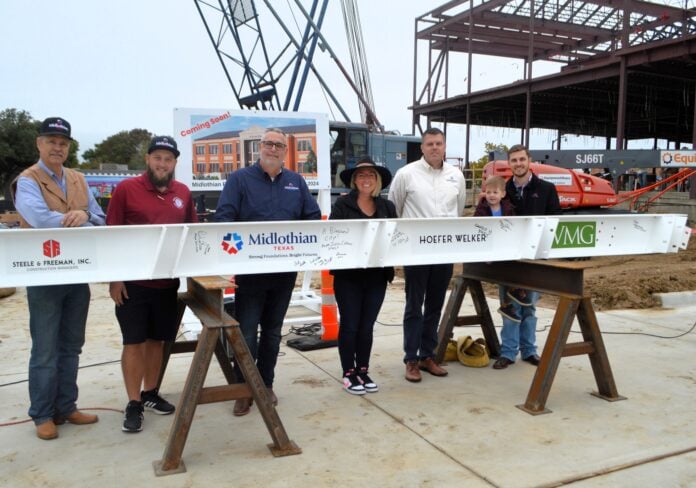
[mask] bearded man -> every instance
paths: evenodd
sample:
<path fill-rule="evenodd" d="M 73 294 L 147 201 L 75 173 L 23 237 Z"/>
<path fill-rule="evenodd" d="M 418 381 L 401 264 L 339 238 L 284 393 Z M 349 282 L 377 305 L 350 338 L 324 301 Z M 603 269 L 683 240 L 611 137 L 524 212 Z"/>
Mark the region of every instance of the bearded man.
<path fill-rule="evenodd" d="M 132 433 L 142 431 L 144 408 L 161 415 L 172 414 L 176 408 L 160 396 L 157 387 L 157 383 L 161 366 L 164 341 L 175 341 L 179 325 L 177 318 L 177 293 L 179 286 L 179 279 L 158 279 L 142 281 L 116 282 L 110 283 L 110 295 L 116 304 L 115 311 L 123 336 L 122 369 L 128 399 L 121 431 Z M 146 158 L 146 172 L 140 176 L 125 180 L 116 187 L 108 208 L 106 220 L 107 225 L 131 225 L 197 223 L 196 209 L 189 188 L 173 178 L 179 152 L 175 140 L 168 136 L 156 136 L 151 140 Z"/>
<path fill-rule="evenodd" d="M 527 147 L 523 145 L 514 145 L 508 151 L 508 163 L 513 175 L 507 182 L 505 190 L 506 196 L 515 209 L 515 214 L 521 216 L 544 215 L 556 215 L 562 213 L 555 185 L 536 176 L 530 169 L 531 158 Z M 535 330 L 537 325 L 536 304 L 539 298 L 539 292 L 531 290 L 522 290 L 522 294 L 512 294 L 501 286 L 500 291 L 501 303 L 509 298 L 513 310 L 520 319 L 518 323 L 503 315 L 503 326 L 501 332 L 501 355 L 493 365 L 493 369 L 505 369 L 514 363 L 519 352 L 523 361 L 537 367 L 540 363 L 540 358 L 537 353 Z"/>

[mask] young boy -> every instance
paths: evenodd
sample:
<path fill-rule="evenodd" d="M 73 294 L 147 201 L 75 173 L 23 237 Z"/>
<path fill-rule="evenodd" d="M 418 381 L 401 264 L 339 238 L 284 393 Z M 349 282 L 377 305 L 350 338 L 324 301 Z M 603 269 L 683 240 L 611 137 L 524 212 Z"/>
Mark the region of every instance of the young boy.
<path fill-rule="evenodd" d="M 504 199 L 506 195 L 505 187 L 507 182 L 503 177 L 494 175 L 487 178 L 485 182 L 484 198 L 481 199 L 475 211 L 474 216 L 511 216 L 515 215 L 514 209 L 509 201 Z M 521 323 L 521 318 L 508 299 L 513 300 L 522 306 L 530 306 L 531 303 L 527 297 L 528 295 L 525 290 L 521 289 L 501 287 L 501 305 L 497 312 L 516 323 Z"/>

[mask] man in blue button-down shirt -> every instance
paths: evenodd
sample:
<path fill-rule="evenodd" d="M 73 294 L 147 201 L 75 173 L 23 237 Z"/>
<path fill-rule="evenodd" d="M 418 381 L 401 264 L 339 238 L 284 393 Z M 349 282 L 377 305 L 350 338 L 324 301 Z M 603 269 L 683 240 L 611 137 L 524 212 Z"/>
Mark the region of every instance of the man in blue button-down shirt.
<path fill-rule="evenodd" d="M 97 422 L 99 417 L 78 411 L 76 403 L 78 394 L 77 379 L 80 352 L 84 343 L 86 322 L 91 292 L 87 283 L 49 286 L 28 286 L 27 290 L 32 346 L 29 368 L 30 415 L 34 421 L 39 439 L 48 440 L 58 437 L 57 425 L 67 422 L 80 425 Z M 49 228 L 103 225 L 106 217 L 89 190 L 83 175 L 62 166 L 67 159 L 72 139 L 70 124 L 62 118 L 52 117 L 43 121 L 37 141 L 40 160 L 20 175 L 14 186 L 15 204 L 23 228 Z"/>
<path fill-rule="evenodd" d="M 321 213 L 316 200 L 311 194 L 303 177 L 283 167 L 284 158 L 287 152 L 287 142 L 285 134 L 280 129 L 268 129 L 260 142 L 260 159 L 253 165 L 233 172 L 226 183 L 219 200 L 215 220 L 220 222 L 235 221 L 271 221 L 320 219 Z M 277 399 L 272 389 L 275 367 L 279 350 L 282 326 L 296 280 L 297 272 L 238 275 L 235 280 L 238 287 L 235 293 L 235 314 L 250 351 L 256 362 L 261 377 L 268 389 L 272 400 L 276 405 Z M 252 399 L 238 399 L 235 404 L 233 414 L 237 416 L 247 415 L 251 407 Z M 237 367 L 237 376 L 241 379 L 241 373 Z M 261 333 L 257 339 L 259 326 Z"/>

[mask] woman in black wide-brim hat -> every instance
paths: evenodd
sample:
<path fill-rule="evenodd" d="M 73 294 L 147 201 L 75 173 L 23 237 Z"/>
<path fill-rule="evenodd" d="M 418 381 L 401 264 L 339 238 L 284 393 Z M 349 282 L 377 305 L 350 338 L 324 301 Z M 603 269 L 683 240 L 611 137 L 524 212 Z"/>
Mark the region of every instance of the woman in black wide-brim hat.
<path fill-rule="evenodd" d="M 333 286 L 340 317 L 338 344 L 339 354 L 343 371 L 343 386 L 347 392 L 358 395 L 378 391 L 378 385 L 368 376 L 369 362 L 373 340 L 373 328 L 385 296 L 387 283 L 392 281 L 394 274 L 393 267 L 379 268 L 333 270 L 334 282 Z M 352 219 L 397 218 L 394 204 L 380 195 L 381 190 L 390 184 L 393 176 L 386 167 L 378 166 L 368 157 L 362 157 L 354 167 L 341 172 L 340 177 L 344 184 L 351 189 L 350 193 L 339 197 L 333 206 L 329 219 Z"/>

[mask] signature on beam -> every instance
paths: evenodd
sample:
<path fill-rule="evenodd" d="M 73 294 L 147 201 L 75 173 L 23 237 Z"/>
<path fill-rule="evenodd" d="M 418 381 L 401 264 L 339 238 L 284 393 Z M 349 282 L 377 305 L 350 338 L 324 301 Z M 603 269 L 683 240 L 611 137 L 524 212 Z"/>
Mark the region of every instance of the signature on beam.
<path fill-rule="evenodd" d="M 391 244 L 392 246 L 396 246 L 407 243 L 409 239 L 408 235 L 400 231 L 396 230 L 392 236 L 391 240 Z"/>
<path fill-rule="evenodd" d="M 317 256 L 309 261 L 309 264 L 313 266 L 324 266 L 332 262 L 332 257 L 325 257 Z"/>
<path fill-rule="evenodd" d="M 643 227 L 640 225 L 638 221 L 634 220 L 633 225 L 634 228 L 643 232 L 647 232 L 647 230 Z"/>
<path fill-rule="evenodd" d="M 475 224 L 475 226 L 478 230 L 478 233 L 484 235 L 484 236 L 488 236 L 492 233 L 492 229 L 488 227 L 481 224 Z"/>
<path fill-rule="evenodd" d="M 512 228 L 512 223 L 510 220 L 506 219 L 500 219 L 499 223 L 501 230 L 505 231 L 506 232 L 511 230 Z"/>
<path fill-rule="evenodd" d="M 350 230 L 346 227 L 341 227 L 329 226 L 328 228 L 324 227 L 322 230 L 322 235 L 327 236 L 332 236 L 338 234 L 348 234 Z"/>
<path fill-rule="evenodd" d="M 330 251 L 335 251 L 341 249 L 352 247 L 353 243 L 349 241 L 342 241 L 336 242 L 330 241 L 332 242 L 324 242 L 320 245 L 322 249 L 326 249 Z"/>
<path fill-rule="evenodd" d="M 211 248 L 210 244 L 206 240 L 207 235 L 207 231 L 196 231 L 194 234 L 194 240 L 195 252 L 199 254 L 201 253 L 205 255 L 209 253 Z"/>

